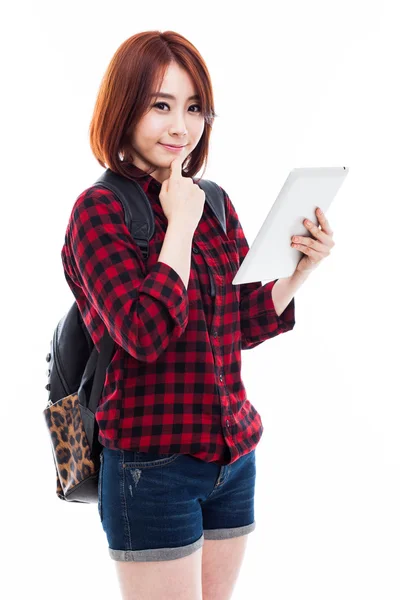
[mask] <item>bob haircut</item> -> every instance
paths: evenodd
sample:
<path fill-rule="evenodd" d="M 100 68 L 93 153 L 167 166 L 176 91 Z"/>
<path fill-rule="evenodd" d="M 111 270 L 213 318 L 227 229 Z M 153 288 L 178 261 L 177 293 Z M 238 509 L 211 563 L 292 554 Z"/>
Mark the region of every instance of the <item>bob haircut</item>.
<path fill-rule="evenodd" d="M 191 78 L 200 100 L 201 111 L 205 120 L 203 134 L 196 147 L 185 160 L 182 166 L 182 176 L 192 177 L 207 163 L 211 130 L 215 117 L 213 92 L 210 76 L 204 61 L 196 48 L 184 37 L 173 31 L 146 31 L 134 35 L 121 44 L 113 56 L 101 82 L 96 101 L 89 129 L 90 144 L 92 152 L 100 165 L 131 179 L 133 163 L 131 137 L 137 123 L 149 109 L 152 101 L 151 94 L 159 92 L 166 71 L 171 63 L 175 63 L 185 70 Z"/>

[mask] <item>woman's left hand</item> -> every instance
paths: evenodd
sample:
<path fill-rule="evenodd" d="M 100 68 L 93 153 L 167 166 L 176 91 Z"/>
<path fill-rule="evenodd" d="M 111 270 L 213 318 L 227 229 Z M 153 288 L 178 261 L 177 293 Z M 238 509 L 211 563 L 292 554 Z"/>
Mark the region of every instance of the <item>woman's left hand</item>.
<path fill-rule="evenodd" d="M 295 272 L 308 273 L 314 270 L 325 257 L 329 255 L 331 249 L 335 244 L 332 238 L 333 232 L 328 222 L 321 209 L 317 208 L 316 213 L 317 219 L 321 225 L 321 229 L 313 223 L 305 219 L 304 224 L 315 238 L 300 236 L 293 236 L 291 246 L 296 249 L 307 255 L 301 258 L 296 268 Z"/>

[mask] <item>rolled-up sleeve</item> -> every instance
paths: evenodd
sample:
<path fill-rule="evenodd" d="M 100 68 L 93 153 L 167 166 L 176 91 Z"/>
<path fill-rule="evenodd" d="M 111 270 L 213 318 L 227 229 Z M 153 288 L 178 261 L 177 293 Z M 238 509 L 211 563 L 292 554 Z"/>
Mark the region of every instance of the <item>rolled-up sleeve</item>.
<path fill-rule="evenodd" d="M 243 284 L 239 284 L 240 292 L 241 349 L 252 349 L 264 341 L 285 332 L 292 330 L 295 324 L 295 301 L 294 297 L 279 317 L 276 312 L 272 297 L 272 289 L 278 278 L 263 285 L 261 281 Z M 233 204 L 224 189 L 228 238 L 236 241 L 239 255 L 239 265 L 241 265 L 250 248 Z"/>
<path fill-rule="evenodd" d="M 146 267 L 139 247 L 134 240 L 125 224 L 123 207 L 116 197 L 109 191 L 90 189 L 79 197 L 72 210 L 61 255 L 67 282 L 69 277 L 79 286 L 104 323 L 112 339 L 134 358 L 149 363 L 155 361 L 171 342 L 178 339 L 184 332 L 188 322 L 189 306 L 187 290 L 179 274 L 165 262 L 157 262 L 146 274 Z"/>

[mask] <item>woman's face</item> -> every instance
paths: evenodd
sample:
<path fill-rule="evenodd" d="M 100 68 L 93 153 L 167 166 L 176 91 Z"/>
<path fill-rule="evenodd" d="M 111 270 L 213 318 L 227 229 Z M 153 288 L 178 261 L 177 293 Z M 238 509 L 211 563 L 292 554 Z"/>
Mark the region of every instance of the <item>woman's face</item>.
<path fill-rule="evenodd" d="M 170 176 L 170 164 L 178 156 L 184 159 L 194 150 L 202 135 L 204 128 L 204 117 L 202 113 L 202 108 L 199 104 L 199 98 L 188 99 L 196 93 L 189 75 L 178 65 L 172 63 L 167 70 L 159 94 L 153 97 L 149 111 L 142 118 L 137 125 L 132 137 L 132 150 L 133 163 L 144 171 L 148 171 L 151 165 L 158 167 L 150 174 L 161 183 Z M 172 152 L 161 144 L 185 145 L 179 152 Z M 162 94 L 172 94 L 174 98 L 165 98 Z"/>

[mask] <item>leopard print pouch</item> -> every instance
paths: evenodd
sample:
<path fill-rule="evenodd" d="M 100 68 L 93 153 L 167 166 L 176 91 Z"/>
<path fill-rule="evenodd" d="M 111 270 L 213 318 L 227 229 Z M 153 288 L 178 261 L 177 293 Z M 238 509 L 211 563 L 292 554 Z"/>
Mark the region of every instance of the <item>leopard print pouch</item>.
<path fill-rule="evenodd" d="M 59 498 L 69 501 L 92 503 L 98 503 L 98 477 L 100 462 L 98 458 L 93 459 L 83 424 L 81 410 L 87 410 L 79 404 L 77 392 L 65 397 L 50 405 L 43 411 L 45 420 L 50 436 L 54 461 L 56 469 L 57 480 L 56 493 Z"/>

